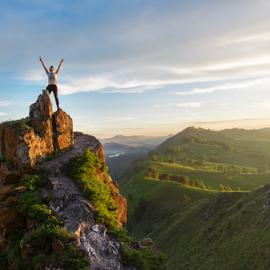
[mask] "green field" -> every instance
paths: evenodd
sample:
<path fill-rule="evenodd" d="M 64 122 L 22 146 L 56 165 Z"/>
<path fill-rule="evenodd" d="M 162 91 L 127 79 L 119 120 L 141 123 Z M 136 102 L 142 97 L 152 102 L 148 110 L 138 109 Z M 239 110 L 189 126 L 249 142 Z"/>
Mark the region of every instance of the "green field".
<path fill-rule="evenodd" d="M 256 173 L 240 174 L 226 173 L 214 169 L 210 166 L 207 168 L 195 168 L 190 166 L 186 166 L 180 163 L 172 163 L 152 161 L 148 161 L 147 166 L 155 169 L 158 174 L 166 173 L 170 175 L 183 175 L 187 176 L 191 180 L 201 180 L 207 186 L 211 189 L 218 190 L 220 185 L 221 184 L 230 186 L 233 190 L 237 190 L 240 188 L 241 191 L 247 191 L 255 189 L 267 183 L 270 183 L 270 173 Z M 218 167 L 217 163 L 214 164 Z M 223 164 L 219 166 L 223 166 Z"/>
<path fill-rule="evenodd" d="M 146 165 L 146 162 L 139 162 L 132 167 L 128 173 L 128 179 L 123 181 L 121 184 L 121 192 L 124 194 L 128 201 L 128 227 L 137 237 L 142 237 L 151 232 L 159 226 L 161 221 L 166 219 L 175 213 L 185 208 L 189 204 L 201 199 L 205 199 L 210 197 L 215 196 L 216 192 L 203 190 L 191 187 L 187 187 L 172 181 L 167 181 L 151 180 L 144 177 L 144 169 Z M 139 215 L 138 215 L 136 219 L 134 213 L 138 207 L 139 203 L 142 199 L 146 200 L 146 206 Z M 190 198 L 190 202 L 186 203 L 185 199 Z"/>
<path fill-rule="evenodd" d="M 269 221 L 270 202 L 267 195 L 270 190 L 269 186 L 261 187 L 270 182 L 270 130 L 241 130 L 237 129 L 220 131 L 214 131 L 202 129 L 189 128 L 164 142 L 143 161 L 137 161 L 128 169 L 121 180 L 120 185 L 122 192 L 128 200 L 128 229 L 135 235 L 139 237 L 151 236 L 169 257 L 167 269 L 208 269 L 270 269 L 269 248 L 270 244 Z M 185 177 L 189 181 L 187 185 L 170 177 Z M 229 186 L 231 192 L 220 192 L 220 185 Z M 194 186 L 195 181 L 203 182 L 203 187 Z"/>

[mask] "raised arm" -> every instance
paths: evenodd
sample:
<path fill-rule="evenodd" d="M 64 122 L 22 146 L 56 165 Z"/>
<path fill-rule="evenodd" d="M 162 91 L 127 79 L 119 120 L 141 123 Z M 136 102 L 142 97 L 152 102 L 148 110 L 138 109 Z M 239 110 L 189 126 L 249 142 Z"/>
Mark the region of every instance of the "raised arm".
<path fill-rule="evenodd" d="M 49 72 L 41 57 L 39 59 L 46 73 L 48 74 Z"/>
<path fill-rule="evenodd" d="M 56 73 L 58 73 L 64 61 L 64 59 L 60 59 L 62 60 L 60 61 L 56 71 Z"/>

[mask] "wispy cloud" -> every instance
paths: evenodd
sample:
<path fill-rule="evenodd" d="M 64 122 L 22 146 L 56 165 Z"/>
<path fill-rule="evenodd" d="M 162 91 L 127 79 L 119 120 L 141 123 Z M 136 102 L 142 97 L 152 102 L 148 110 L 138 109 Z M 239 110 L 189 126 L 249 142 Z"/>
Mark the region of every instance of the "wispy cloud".
<path fill-rule="evenodd" d="M 176 106 L 180 108 L 198 108 L 202 107 L 203 103 L 199 102 L 190 102 L 186 103 L 178 103 Z"/>
<path fill-rule="evenodd" d="M 12 104 L 11 103 L 11 102 L 3 100 L 0 100 L 0 107 L 6 107 Z"/>
<path fill-rule="evenodd" d="M 260 33 L 254 33 L 243 35 L 241 33 L 237 33 L 237 35 L 230 35 L 217 39 L 215 43 L 214 41 L 214 45 L 218 46 L 225 46 L 239 44 L 248 43 L 250 44 L 255 43 L 259 43 L 263 42 L 268 41 L 270 40 L 270 32 L 264 32 Z"/>
<path fill-rule="evenodd" d="M 8 113 L 2 112 L 0 112 L 0 116 L 6 116 L 7 114 Z"/>
<path fill-rule="evenodd" d="M 155 104 L 151 107 L 156 108 L 168 108 L 174 106 L 172 103 L 168 103 L 166 104 Z"/>
<path fill-rule="evenodd" d="M 270 79 L 268 78 L 262 78 L 260 79 L 250 80 L 239 82 L 231 83 L 227 83 L 213 86 L 204 88 L 195 88 L 191 90 L 187 91 L 181 91 L 173 92 L 173 94 L 178 95 L 183 95 L 181 96 L 188 95 L 203 94 L 207 94 L 219 91 L 225 91 L 238 90 L 252 87 L 256 86 L 269 85 L 270 83 Z"/>

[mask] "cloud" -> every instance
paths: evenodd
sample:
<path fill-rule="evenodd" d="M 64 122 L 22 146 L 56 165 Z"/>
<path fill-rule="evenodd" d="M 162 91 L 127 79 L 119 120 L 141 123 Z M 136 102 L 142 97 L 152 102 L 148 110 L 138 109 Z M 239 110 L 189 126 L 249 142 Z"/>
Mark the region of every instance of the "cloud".
<path fill-rule="evenodd" d="M 11 103 L 11 102 L 3 100 L 0 100 L 0 107 L 6 107 L 12 104 Z"/>
<path fill-rule="evenodd" d="M 270 41 L 269 20 L 262 20 L 258 22 L 257 18 L 267 14 L 268 6 L 266 1 L 257 2 L 246 0 L 239 0 L 233 5 L 227 1 L 218 1 L 218 3 L 208 0 L 202 5 L 195 5 L 193 1 L 150 1 L 117 1 L 117 3 L 106 3 L 106 12 L 96 15 L 105 1 L 80 1 L 81 4 L 60 2 L 52 6 L 45 1 L 39 1 L 36 5 L 33 0 L 28 5 L 32 8 L 22 8 L 26 5 L 20 5 L 21 10 L 14 5 L 5 4 L 0 12 L 0 22 L 3 30 L 0 50 L 5 52 L 0 61 L 0 67 L 14 71 L 18 78 L 32 83 L 46 79 L 42 69 L 38 62 L 38 57 L 41 53 L 49 61 L 55 61 L 62 56 L 66 58 L 60 78 L 60 92 L 64 95 L 80 92 L 95 91 L 104 91 L 114 93 L 140 93 L 172 85 L 237 79 L 255 75 L 254 71 L 259 72 L 266 72 L 265 64 L 270 74 L 270 60 L 268 46 Z M 253 45 L 252 50 L 245 52 L 242 45 L 247 46 Z M 247 29 L 246 22 L 247 20 L 253 27 Z M 52 43 L 57 44 L 52 51 Z M 5 32 L 9 33 L 7 38 Z M 22 76 L 23 71 L 27 73 Z"/>
<path fill-rule="evenodd" d="M 180 108 L 198 108 L 202 107 L 203 104 L 200 102 L 190 102 L 186 103 L 178 103 L 176 106 Z"/>
<path fill-rule="evenodd" d="M 257 43 L 261 43 L 270 40 L 270 32 L 264 32 L 260 33 L 256 33 L 243 35 L 240 33 L 239 33 L 236 35 L 230 35 L 217 39 L 217 41 L 213 44 L 216 46 L 233 46 L 236 44 L 241 44 L 246 43 L 250 44 Z"/>
<path fill-rule="evenodd" d="M 262 78 L 260 79 L 250 80 L 239 82 L 231 83 L 227 83 L 213 86 L 204 88 L 195 88 L 191 90 L 187 91 L 181 91 L 173 92 L 173 94 L 177 95 L 181 95 L 183 96 L 188 95 L 203 94 L 207 94 L 219 91 L 224 91 L 239 90 L 257 86 L 269 85 L 270 83 L 270 79 L 268 78 Z"/>
<path fill-rule="evenodd" d="M 0 112 L 0 116 L 6 116 L 7 114 L 8 113 L 2 112 Z"/>
<path fill-rule="evenodd" d="M 167 103 L 169 104 L 155 104 L 151 107 L 156 108 L 166 108 L 174 106 L 172 103 Z"/>

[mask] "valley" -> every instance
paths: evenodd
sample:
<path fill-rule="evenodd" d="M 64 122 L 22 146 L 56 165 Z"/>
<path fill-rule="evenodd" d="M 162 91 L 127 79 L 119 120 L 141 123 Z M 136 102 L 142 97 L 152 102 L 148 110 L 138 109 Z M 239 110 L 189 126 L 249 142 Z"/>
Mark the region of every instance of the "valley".
<path fill-rule="evenodd" d="M 270 145 L 270 134 L 268 129 L 258 130 L 234 130 L 214 131 L 197 128 L 189 128 L 166 140 L 143 159 L 135 161 L 122 176 L 119 183 L 122 192 L 128 200 L 128 222 L 127 227 L 132 234 L 138 237 L 151 237 L 169 257 L 168 264 L 168 269 L 198 269 L 228 269 L 254 269 L 251 262 L 259 248 L 261 258 L 256 262 L 263 270 L 268 261 L 266 256 L 267 252 L 266 245 L 270 244 L 268 233 L 261 231 L 261 226 L 267 229 L 268 217 L 267 196 L 270 182 L 270 174 L 268 166 L 270 162 L 270 156 L 268 152 Z M 240 247 L 246 246 L 243 250 L 249 249 L 247 256 L 243 260 Z M 252 219 L 258 210 L 258 219 Z M 229 258 L 225 256 L 230 256 L 230 263 L 225 263 Z M 266 239 L 261 240 L 264 234 Z M 234 250 L 233 254 L 229 251 Z"/>

